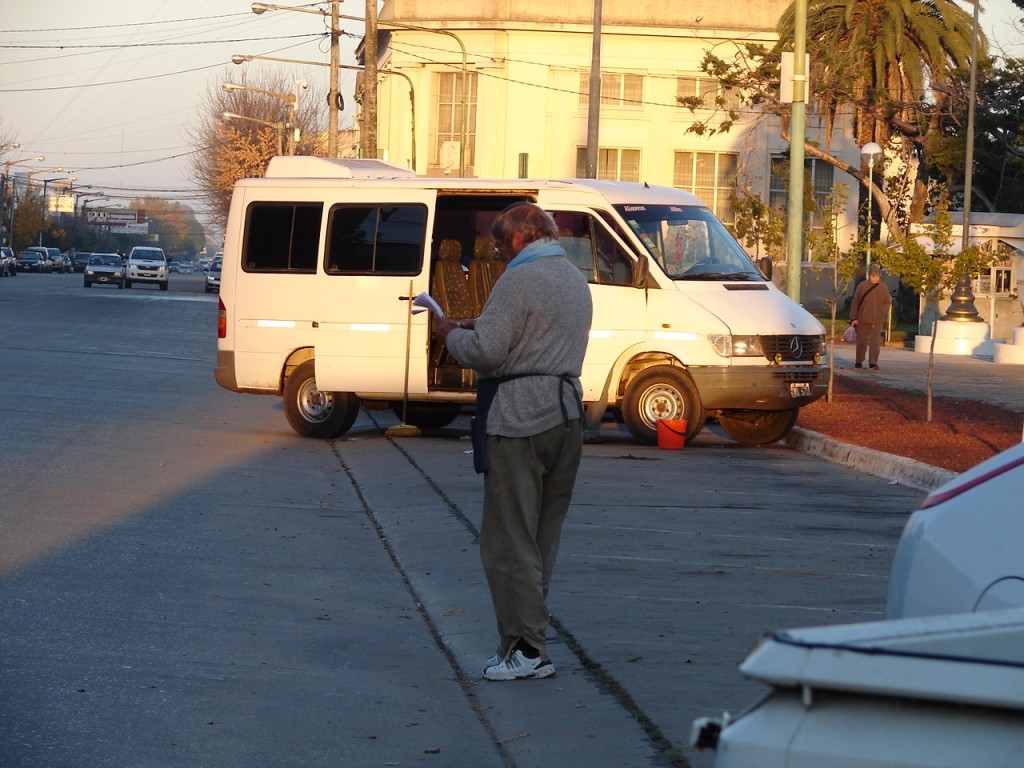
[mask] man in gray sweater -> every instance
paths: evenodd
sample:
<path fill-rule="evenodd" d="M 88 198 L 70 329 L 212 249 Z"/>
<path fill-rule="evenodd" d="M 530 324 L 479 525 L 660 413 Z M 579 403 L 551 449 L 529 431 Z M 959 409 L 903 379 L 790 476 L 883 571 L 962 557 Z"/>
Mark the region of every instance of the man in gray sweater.
<path fill-rule="evenodd" d="M 484 676 L 491 680 L 545 678 L 555 674 L 545 641 L 549 615 L 546 599 L 581 456 L 583 415 L 580 377 L 592 318 L 592 302 L 587 282 L 558 244 L 558 230 L 552 218 L 533 202 L 511 205 L 495 222 L 491 231 L 508 266 L 495 286 L 478 319 L 439 320 L 436 331 L 457 359 L 476 371 L 478 382 L 477 412 L 475 418 L 474 463 L 484 474 L 484 502 L 480 536 L 481 558 L 492 597 L 499 637 L 496 655 L 486 662 Z"/>

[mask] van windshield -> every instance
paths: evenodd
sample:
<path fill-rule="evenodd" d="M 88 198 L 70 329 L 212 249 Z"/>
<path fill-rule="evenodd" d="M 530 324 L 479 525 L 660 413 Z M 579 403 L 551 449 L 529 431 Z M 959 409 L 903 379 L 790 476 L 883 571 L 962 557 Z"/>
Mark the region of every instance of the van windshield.
<path fill-rule="evenodd" d="M 746 253 L 709 209 L 696 206 L 635 204 L 615 205 L 615 208 L 668 276 L 674 280 L 694 280 L 767 281 L 765 277 Z"/>

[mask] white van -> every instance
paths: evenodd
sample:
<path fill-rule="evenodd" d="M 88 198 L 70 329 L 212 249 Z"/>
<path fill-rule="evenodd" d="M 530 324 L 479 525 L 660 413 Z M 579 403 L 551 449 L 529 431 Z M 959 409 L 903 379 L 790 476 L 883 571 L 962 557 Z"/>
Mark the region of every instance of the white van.
<path fill-rule="evenodd" d="M 286 416 L 298 434 L 324 438 L 340 436 L 354 423 L 360 405 L 393 407 L 400 415 L 407 396 L 406 422 L 423 427 L 445 426 L 475 397 L 475 377 L 432 338 L 432 314 L 410 312 L 412 296 L 430 291 L 450 318 L 477 316 L 505 265 L 496 259 L 489 234 L 493 220 L 512 202 L 531 199 L 551 213 L 562 232 L 561 245 L 590 282 L 595 313 L 582 378 L 585 399 L 619 409 L 630 432 L 641 442 L 656 442 L 657 419 L 686 419 L 691 440 L 712 415 L 732 438 L 747 444 L 768 444 L 784 437 L 796 422 L 798 408 L 825 394 L 824 327 L 778 289 L 696 196 L 675 189 L 612 181 L 423 178 L 381 161 L 275 156 L 264 178 L 242 180 L 235 185 L 226 231 L 221 288 L 216 381 L 231 391 L 283 395 Z"/>

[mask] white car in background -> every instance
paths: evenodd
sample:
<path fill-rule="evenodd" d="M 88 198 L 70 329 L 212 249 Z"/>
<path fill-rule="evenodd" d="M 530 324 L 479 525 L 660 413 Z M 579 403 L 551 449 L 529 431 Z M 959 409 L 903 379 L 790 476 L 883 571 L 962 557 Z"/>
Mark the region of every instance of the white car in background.
<path fill-rule="evenodd" d="M 164 251 L 160 247 L 142 246 L 137 246 L 132 248 L 128 258 L 124 279 L 124 288 L 130 288 L 136 283 L 150 283 L 159 285 L 160 290 L 165 291 L 169 288 L 169 265 Z"/>

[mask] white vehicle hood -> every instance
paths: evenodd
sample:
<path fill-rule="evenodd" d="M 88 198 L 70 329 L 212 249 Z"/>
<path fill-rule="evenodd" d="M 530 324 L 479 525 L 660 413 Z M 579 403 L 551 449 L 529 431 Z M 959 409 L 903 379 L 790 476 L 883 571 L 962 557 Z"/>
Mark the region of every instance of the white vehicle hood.
<path fill-rule="evenodd" d="M 825 332 L 824 326 L 813 316 L 770 283 L 732 282 L 676 281 L 677 288 L 725 322 L 733 335 L 819 335 Z"/>

